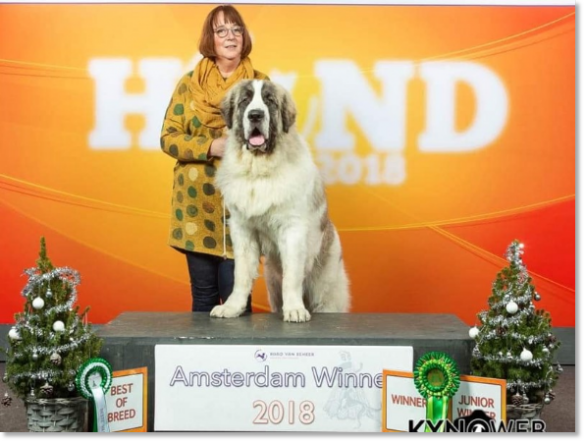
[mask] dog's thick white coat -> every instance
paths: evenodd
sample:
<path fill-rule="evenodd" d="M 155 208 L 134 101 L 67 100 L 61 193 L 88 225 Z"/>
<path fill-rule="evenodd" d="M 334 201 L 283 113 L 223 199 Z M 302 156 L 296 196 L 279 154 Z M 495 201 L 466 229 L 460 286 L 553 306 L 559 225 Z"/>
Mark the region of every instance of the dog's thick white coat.
<path fill-rule="evenodd" d="M 231 215 L 230 226 L 235 258 L 235 282 L 234 289 L 227 302 L 214 308 L 210 315 L 216 317 L 236 317 L 243 313 L 257 273 L 260 256 L 265 256 L 264 271 L 271 309 L 276 312 L 282 311 L 284 321 L 301 322 L 311 320 L 310 312 L 348 312 L 350 303 L 349 285 L 342 258 L 342 251 L 338 234 L 328 217 L 326 200 L 323 183 L 305 140 L 297 132 L 294 125 L 296 110 L 291 97 L 283 87 L 267 81 L 254 80 L 239 83 L 229 93 L 224 102 L 223 113 L 230 129 L 223 160 L 217 172 L 216 181 Z M 267 140 L 263 146 L 251 146 L 248 141 L 254 128 Z M 250 112 L 262 110 L 262 116 L 249 118 Z"/>

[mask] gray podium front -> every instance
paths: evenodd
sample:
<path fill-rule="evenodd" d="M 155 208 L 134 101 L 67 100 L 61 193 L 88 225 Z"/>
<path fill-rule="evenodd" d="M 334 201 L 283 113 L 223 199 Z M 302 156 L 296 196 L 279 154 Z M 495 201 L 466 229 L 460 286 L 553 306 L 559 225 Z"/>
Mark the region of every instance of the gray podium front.
<path fill-rule="evenodd" d="M 143 367 L 148 367 L 148 430 L 153 431 L 154 415 L 155 345 L 167 344 L 180 345 L 220 345 L 224 344 L 239 345 L 372 346 L 413 346 L 414 363 L 424 354 L 431 351 L 445 352 L 456 361 L 461 374 L 468 374 L 470 370 L 470 360 L 474 342 L 468 335 L 469 327 L 454 315 L 446 314 L 407 314 L 387 313 L 313 314 L 311 321 L 306 323 L 286 323 L 276 314 L 255 313 L 232 319 L 210 318 L 208 313 L 144 312 L 125 312 L 101 328 L 98 333 L 104 340 L 101 356 L 111 363 L 113 371 Z"/>

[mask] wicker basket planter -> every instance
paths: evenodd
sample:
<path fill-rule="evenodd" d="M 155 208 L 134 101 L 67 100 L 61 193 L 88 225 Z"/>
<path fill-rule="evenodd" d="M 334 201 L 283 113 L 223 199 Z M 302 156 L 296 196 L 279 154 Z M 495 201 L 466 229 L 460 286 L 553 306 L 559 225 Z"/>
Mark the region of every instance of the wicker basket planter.
<path fill-rule="evenodd" d="M 543 409 L 544 405 L 543 403 L 538 403 L 534 404 L 527 404 L 518 406 L 507 404 L 507 419 L 527 419 L 532 420 L 541 419 L 541 413 Z"/>
<path fill-rule="evenodd" d="M 61 399 L 43 399 L 27 397 L 25 402 L 27 413 L 27 426 L 30 432 L 83 432 L 87 430 L 87 399 L 80 397 Z"/>
<path fill-rule="evenodd" d="M 543 410 L 544 403 L 536 403 L 534 404 L 526 404 L 518 406 L 507 404 L 506 408 L 507 410 L 507 421 L 514 421 L 520 419 L 527 419 L 531 421 L 541 419 L 541 414 Z"/>

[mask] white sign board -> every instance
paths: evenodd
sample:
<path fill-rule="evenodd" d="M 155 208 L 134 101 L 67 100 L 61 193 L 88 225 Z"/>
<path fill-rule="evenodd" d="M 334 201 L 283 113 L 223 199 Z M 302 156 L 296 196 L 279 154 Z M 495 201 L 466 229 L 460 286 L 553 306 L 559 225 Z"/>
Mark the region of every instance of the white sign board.
<path fill-rule="evenodd" d="M 385 422 L 382 429 L 385 432 L 409 431 L 410 419 L 414 424 L 426 418 L 426 400 L 420 395 L 415 386 L 412 372 L 385 371 L 384 376 L 384 382 L 383 401 Z M 424 432 L 425 427 L 417 429 L 417 432 Z"/>
<path fill-rule="evenodd" d="M 384 367 L 405 371 L 413 371 L 413 347 L 343 346 L 307 346 L 199 345 L 156 345 L 155 350 L 155 417 L 154 430 L 159 431 L 276 431 L 380 432 L 382 415 L 382 372 Z"/>
<path fill-rule="evenodd" d="M 498 423 L 506 420 L 506 380 L 469 376 L 461 376 L 461 380 L 459 389 L 452 400 L 452 411 L 453 419 L 463 416 L 469 415 L 475 410 L 481 410 Z"/>
<path fill-rule="evenodd" d="M 139 432 L 146 432 L 146 421 L 147 409 L 146 405 L 147 391 L 147 367 L 143 368 L 133 369 L 113 372 L 112 386 L 106 393 L 105 397 L 107 409 L 107 418 L 110 432 L 130 431 Z"/>

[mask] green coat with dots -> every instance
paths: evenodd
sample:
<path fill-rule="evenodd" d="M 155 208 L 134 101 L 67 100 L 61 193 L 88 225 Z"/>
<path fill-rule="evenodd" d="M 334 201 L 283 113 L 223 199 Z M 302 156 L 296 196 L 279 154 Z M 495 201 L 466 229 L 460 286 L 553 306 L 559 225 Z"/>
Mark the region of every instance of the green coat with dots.
<path fill-rule="evenodd" d="M 177 160 L 174 169 L 173 191 L 171 206 L 172 210 L 169 237 L 170 246 L 183 251 L 191 251 L 233 258 L 232 242 L 226 221 L 229 217 L 228 211 L 224 211 L 223 202 L 219 190 L 215 188 L 214 179 L 221 160 L 217 158 L 208 158 L 208 152 L 213 139 L 223 136 L 223 129 L 209 128 L 201 123 L 189 87 L 193 70 L 181 78 L 174 92 L 166 112 L 161 135 L 161 148 L 167 154 Z M 262 79 L 268 78 L 263 74 L 254 70 L 255 78 Z"/>

